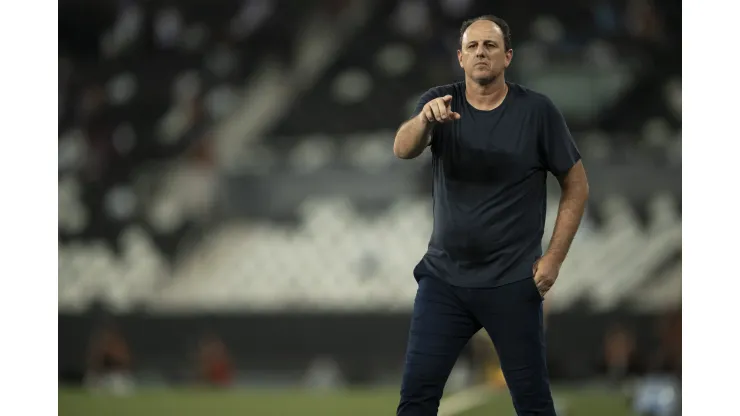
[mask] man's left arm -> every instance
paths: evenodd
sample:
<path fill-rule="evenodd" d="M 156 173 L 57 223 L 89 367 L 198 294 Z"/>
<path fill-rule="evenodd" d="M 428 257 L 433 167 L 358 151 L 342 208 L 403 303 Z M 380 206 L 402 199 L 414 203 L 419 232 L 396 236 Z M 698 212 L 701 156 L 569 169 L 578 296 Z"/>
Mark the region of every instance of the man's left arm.
<path fill-rule="evenodd" d="M 581 160 L 580 160 L 564 174 L 557 177 L 561 190 L 561 196 L 554 229 L 546 255 L 551 256 L 561 265 L 564 261 L 580 225 L 589 195 L 589 187 L 585 169 Z"/>
<path fill-rule="evenodd" d="M 557 178 L 561 188 L 561 197 L 553 234 L 550 240 L 549 247 L 535 265 L 533 271 L 535 280 L 540 291 L 543 296 L 551 288 L 558 276 L 560 268 L 566 257 L 580 225 L 589 193 L 589 187 L 586 173 L 582 162 L 580 153 L 574 141 L 563 116 L 551 101 L 547 99 L 543 107 L 541 117 L 541 138 L 540 145 L 543 166 Z"/>

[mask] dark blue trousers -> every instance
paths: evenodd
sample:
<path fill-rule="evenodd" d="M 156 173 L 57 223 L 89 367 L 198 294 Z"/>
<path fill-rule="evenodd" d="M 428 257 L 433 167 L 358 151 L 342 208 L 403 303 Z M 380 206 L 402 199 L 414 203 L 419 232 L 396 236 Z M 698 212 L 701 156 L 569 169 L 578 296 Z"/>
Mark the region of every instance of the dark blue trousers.
<path fill-rule="evenodd" d="M 527 279 L 490 289 L 474 289 L 455 287 L 433 277 L 423 277 L 419 282 L 409 334 L 400 401 L 397 411 L 397 416 L 436 416 L 447 379 L 462 349 L 476 332 L 484 327 L 494 343 L 517 415 L 555 415 L 547 368 L 543 323 L 542 299 L 533 280 Z"/>

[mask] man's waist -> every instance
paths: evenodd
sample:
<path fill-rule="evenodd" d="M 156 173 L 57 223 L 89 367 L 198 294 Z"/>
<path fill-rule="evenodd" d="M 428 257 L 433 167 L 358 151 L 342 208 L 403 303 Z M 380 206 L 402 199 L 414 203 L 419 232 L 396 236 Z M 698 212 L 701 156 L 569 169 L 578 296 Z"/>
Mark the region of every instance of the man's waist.
<path fill-rule="evenodd" d="M 445 238 L 441 236 L 433 236 L 430 243 L 430 247 L 446 252 L 450 256 L 460 260 L 469 260 L 471 261 L 487 259 L 500 253 L 509 251 L 511 247 L 516 245 L 517 241 L 523 240 L 515 238 L 477 237 L 468 236 L 461 238 Z"/>
<path fill-rule="evenodd" d="M 518 250 L 513 250 L 510 244 L 507 249 L 504 247 L 494 249 L 490 247 L 476 247 L 466 246 L 462 247 L 456 246 L 453 247 L 447 246 L 440 247 L 432 245 L 428 249 L 429 254 L 439 257 L 444 257 L 457 263 L 464 264 L 468 264 L 472 265 L 489 263 L 500 258 L 511 258 Z"/>
<path fill-rule="evenodd" d="M 452 242 L 441 239 L 432 238 L 429 245 L 430 254 L 435 254 L 442 255 L 454 261 L 474 264 L 479 263 L 487 263 L 495 260 L 499 258 L 509 259 L 523 255 L 541 255 L 541 236 L 537 235 L 530 235 L 513 238 L 495 239 L 491 238 L 486 240 L 473 238 L 462 241 L 456 241 Z"/>

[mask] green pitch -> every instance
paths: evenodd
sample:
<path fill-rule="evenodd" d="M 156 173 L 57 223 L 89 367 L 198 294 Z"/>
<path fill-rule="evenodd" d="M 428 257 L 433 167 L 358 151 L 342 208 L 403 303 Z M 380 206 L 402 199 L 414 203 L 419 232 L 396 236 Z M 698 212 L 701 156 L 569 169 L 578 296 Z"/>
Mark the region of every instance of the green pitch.
<path fill-rule="evenodd" d="M 257 389 L 224 391 L 184 390 L 149 390 L 125 397 L 116 397 L 99 394 L 92 394 L 77 390 L 61 389 L 59 393 L 59 416 L 207 416 L 211 415 L 226 416 L 290 416 L 294 415 L 309 416 L 367 416 L 394 415 L 399 393 L 394 390 L 354 390 L 338 392 L 316 393 L 297 390 L 261 390 Z M 615 394 L 595 393 L 580 393 L 572 391 L 558 391 L 557 402 L 568 410 L 565 416 L 631 416 L 627 404 L 621 396 Z M 458 416 L 515 416 L 508 394 L 492 392 L 489 399 L 478 406 L 458 414 Z"/>

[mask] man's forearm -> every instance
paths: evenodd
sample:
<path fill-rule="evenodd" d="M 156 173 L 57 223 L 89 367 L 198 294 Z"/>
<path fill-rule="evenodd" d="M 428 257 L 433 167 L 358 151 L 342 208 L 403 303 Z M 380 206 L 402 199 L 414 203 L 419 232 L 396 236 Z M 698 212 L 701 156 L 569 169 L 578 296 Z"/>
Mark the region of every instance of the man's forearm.
<path fill-rule="evenodd" d="M 580 225 L 589 193 L 589 187 L 584 168 L 580 160 L 563 178 L 559 178 L 561 185 L 562 193 L 559 205 L 558 213 L 554 229 L 547 252 L 548 255 L 552 255 L 561 263 L 564 261 Z"/>
<path fill-rule="evenodd" d="M 393 150 L 395 156 L 404 159 L 412 159 L 420 155 L 424 150 L 428 144 L 433 125 L 424 119 L 423 117 L 417 116 L 401 125 L 395 137 Z"/>

